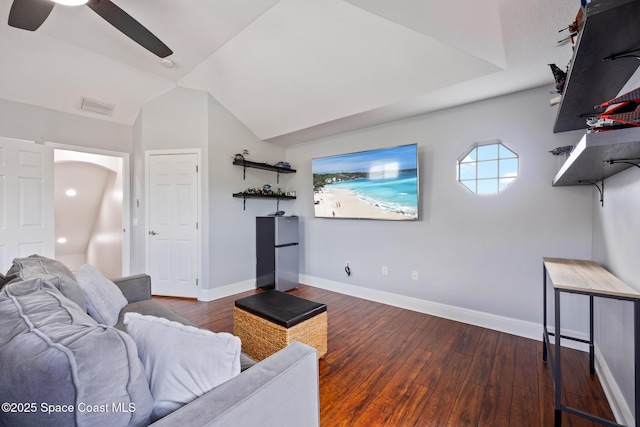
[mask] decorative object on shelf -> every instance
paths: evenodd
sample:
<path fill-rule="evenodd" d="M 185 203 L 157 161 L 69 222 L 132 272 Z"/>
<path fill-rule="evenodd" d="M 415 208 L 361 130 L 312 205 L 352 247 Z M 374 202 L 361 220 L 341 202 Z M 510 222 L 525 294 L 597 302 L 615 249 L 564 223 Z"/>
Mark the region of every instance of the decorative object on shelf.
<path fill-rule="evenodd" d="M 287 162 L 281 161 L 275 164 L 275 166 L 285 168 L 291 169 L 291 165 Z"/>
<path fill-rule="evenodd" d="M 554 64 L 548 64 L 550 67 L 554 77 L 556 83 L 555 86 L 556 90 L 549 93 L 558 93 L 559 95 L 555 97 L 550 100 L 550 106 L 559 105 L 562 101 L 562 95 L 564 91 L 564 88 L 566 81 L 567 74 L 569 69 L 570 63 L 566 66 L 566 71 L 561 70 L 559 67 Z"/>
<path fill-rule="evenodd" d="M 581 30 L 584 14 L 584 9 L 586 6 L 586 2 L 581 2 L 583 3 L 577 13 L 575 20 L 571 24 L 564 28 L 558 31 L 560 33 L 566 30 L 570 31 L 569 32 L 569 36 L 559 41 L 558 40 L 558 44 L 562 44 L 571 39 L 571 43 L 574 44 L 575 42 L 575 38 Z"/>
<path fill-rule="evenodd" d="M 561 70 L 556 64 L 548 64 L 550 67 L 554 77 L 556 84 L 555 86 L 558 93 L 562 94 L 563 92 L 567 74 L 566 72 Z"/>
<path fill-rule="evenodd" d="M 573 151 L 574 147 L 573 145 L 567 145 L 569 146 L 565 146 L 557 147 L 549 152 L 555 156 L 563 155 L 567 156 Z"/>
<path fill-rule="evenodd" d="M 245 160 L 245 157 L 243 156 L 247 156 L 250 154 L 248 150 L 247 149 L 243 149 L 242 153 L 239 153 L 235 154 L 234 159 L 234 161 L 241 161 Z"/>
<path fill-rule="evenodd" d="M 598 131 L 640 126 L 640 87 L 632 90 L 622 95 L 594 106 L 594 109 L 601 109 L 606 108 L 606 111 L 600 113 L 587 119 L 587 123 L 590 127 L 590 131 Z"/>

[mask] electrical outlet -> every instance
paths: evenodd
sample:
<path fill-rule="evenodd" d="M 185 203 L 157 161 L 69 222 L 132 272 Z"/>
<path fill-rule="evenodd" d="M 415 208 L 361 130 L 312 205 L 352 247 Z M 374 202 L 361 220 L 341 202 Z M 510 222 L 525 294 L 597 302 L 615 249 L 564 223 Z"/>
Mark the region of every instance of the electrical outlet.
<path fill-rule="evenodd" d="M 418 279 L 418 271 L 413 270 L 411 275 L 412 279 L 412 280 L 417 281 Z"/>
<path fill-rule="evenodd" d="M 388 270 L 387 266 L 382 266 L 382 274 L 383 276 L 387 276 L 388 274 Z"/>

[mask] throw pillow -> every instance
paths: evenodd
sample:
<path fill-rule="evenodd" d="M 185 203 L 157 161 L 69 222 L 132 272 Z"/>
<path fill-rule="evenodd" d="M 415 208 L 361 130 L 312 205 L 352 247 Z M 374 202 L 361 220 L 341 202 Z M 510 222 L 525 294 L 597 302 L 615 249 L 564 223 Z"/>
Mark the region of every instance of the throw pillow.
<path fill-rule="evenodd" d="M 126 313 L 124 318 L 125 330 L 136 342 L 139 356 L 144 366 L 154 402 L 151 420 L 157 420 L 240 373 L 240 356 L 241 342 L 239 338 L 229 333 L 216 333 L 154 316 L 148 316 L 137 313 Z"/>
<path fill-rule="evenodd" d="M 32 411 L 2 413 L 0 424 L 32 426 L 116 426 L 140 426 L 148 424 L 153 403 L 142 365 L 137 355 L 135 344 L 129 336 L 111 327 L 99 325 L 74 303 L 62 295 L 56 287 L 43 278 L 38 278 L 6 285 L 0 292 L 0 392 L 3 401 L 34 405 Z"/>
<path fill-rule="evenodd" d="M 76 274 L 77 281 L 84 294 L 87 311 L 89 315 L 99 323 L 109 326 L 113 326 L 117 323 L 120 311 L 128 302 L 117 285 L 103 276 L 101 272 L 95 267 L 86 263 L 80 268 Z"/>
<path fill-rule="evenodd" d="M 78 284 L 74 275 L 69 268 L 59 261 L 35 254 L 25 258 L 18 258 L 14 259 L 12 265 L 7 274 L 10 283 L 41 277 L 45 278 L 57 288 L 59 289 L 62 294 L 77 304 L 86 312 L 84 296 Z"/>

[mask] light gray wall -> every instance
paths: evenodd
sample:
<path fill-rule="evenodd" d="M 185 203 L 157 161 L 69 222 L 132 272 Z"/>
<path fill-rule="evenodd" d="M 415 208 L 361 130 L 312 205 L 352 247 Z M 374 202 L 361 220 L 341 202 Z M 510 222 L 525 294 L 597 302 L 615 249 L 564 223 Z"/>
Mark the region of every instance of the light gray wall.
<path fill-rule="evenodd" d="M 132 151 L 133 134 L 131 126 L 114 123 L 108 121 L 79 116 L 11 101 L 0 99 L 0 135 L 10 137 L 35 141 L 38 143 L 51 142 L 129 153 Z"/>
<path fill-rule="evenodd" d="M 640 170 L 635 166 L 627 170 L 606 179 L 604 185 L 604 207 L 599 202 L 599 196 L 595 190 L 593 200 L 593 260 L 601 264 L 619 278 L 636 290 L 640 292 L 640 216 Z M 634 319 L 632 303 L 598 298 L 595 301 L 596 320 L 595 325 L 595 335 L 596 345 L 602 354 L 604 361 L 630 410 L 634 412 L 634 353 L 633 343 Z M 618 94 L 623 94 L 640 86 L 640 69 L 638 69 Z"/>
<path fill-rule="evenodd" d="M 598 262 L 634 289 L 640 292 L 640 215 L 640 169 L 633 167 L 605 180 L 604 206 L 599 205 L 598 198 L 594 196 L 593 247 L 593 259 Z M 613 300 L 596 299 L 596 344 L 600 350 L 626 401 L 633 412 L 634 405 L 634 351 L 633 344 L 634 320 L 633 303 Z"/>
<path fill-rule="evenodd" d="M 209 232 L 211 249 L 210 266 L 210 276 L 211 288 L 247 281 L 255 282 L 255 217 L 276 212 L 276 202 L 272 200 L 253 199 L 247 200 L 244 211 L 242 199 L 232 197 L 233 193 L 241 192 L 250 187 L 261 187 L 265 184 L 271 184 L 274 189 L 278 186 L 276 173 L 254 169 L 246 169 L 246 179 L 243 178 L 243 168 L 232 164 L 234 155 L 246 149 L 251 153 L 245 159 L 257 162 L 275 163 L 285 160 L 285 151 L 282 147 L 261 141 L 255 135 L 214 99 L 209 97 L 209 161 L 210 217 Z M 291 214 L 291 206 L 282 201 L 280 208 Z M 280 186 L 285 187 L 289 177 L 284 175 L 280 177 Z"/>
<path fill-rule="evenodd" d="M 388 292 L 538 323 L 542 321 L 542 260 L 544 256 L 589 259 L 591 255 L 592 192 L 590 188 L 566 187 L 553 189 L 551 182 L 561 162 L 547 151 L 556 147 L 578 143 L 580 133 L 553 134 L 551 130 L 556 110 L 549 107 L 549 88 L 545 87 L 319 140 L 287 149 L 287 159 L 298 171 L 292 184 L 298 195 L 294 208 L 304 219 L 301 273 L 316 278 Z M 419 145 L 420 200 L 420 220 L 416 222 L 326 219 L 313 218 L 311 158 L 410 143 Z M 456 161 L 474 142 L 498 139 L 520 155 L 520 177 L 498 196 L 475 196 L 456 181 Z M 587 331 L 585 302 L 578 297 L 569 299 L 563 307 L 563 327 L 583 332 Z M 343 269 L 347 260 L 351 263 L 352 277 L 347 277 Z M 411 280 L 411 270 L 419 271 L 419 281 Z M 381 274 L 382 264 L 388 267 L 388 277 Z"/>

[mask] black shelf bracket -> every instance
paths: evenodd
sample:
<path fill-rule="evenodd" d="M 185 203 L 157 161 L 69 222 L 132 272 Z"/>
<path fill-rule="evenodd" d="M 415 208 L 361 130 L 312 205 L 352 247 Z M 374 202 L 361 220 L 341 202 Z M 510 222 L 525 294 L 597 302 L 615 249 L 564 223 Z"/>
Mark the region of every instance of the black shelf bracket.
<path fill-rule="evenodd" d="M 633 158 L 631 159 L 619 159 L 605 160 L 602 162 L 607 163 L 612 165 L 615 164 L 629 164 L 637 167 L 640 168 L 640 158 Z"/>
<path fill-rule="evenodd" d="M 580 184 L 588 184 L 592 185 L 597 188 L 600 194 L 600 201 L 602 208 L 604 205 L 604 199 L 603 201 L 604 193 L 604 180 L 600 181 L 583 181 L 581 180 L 577 182 Z M 598 185 L 598 182 L 600 182 L 600 185 Z"/>
<path fill-rule="evenodd" d="M 629 50 L 624 52 L 616 53 L 618 54 L 613 54 L 607 57 L 603 58 L 603 61 L 612 61 L 623 58 L 631 58 L 640 60 L 640 49 L 632 49 L 634 50 Z"/>

